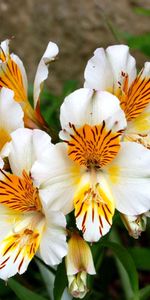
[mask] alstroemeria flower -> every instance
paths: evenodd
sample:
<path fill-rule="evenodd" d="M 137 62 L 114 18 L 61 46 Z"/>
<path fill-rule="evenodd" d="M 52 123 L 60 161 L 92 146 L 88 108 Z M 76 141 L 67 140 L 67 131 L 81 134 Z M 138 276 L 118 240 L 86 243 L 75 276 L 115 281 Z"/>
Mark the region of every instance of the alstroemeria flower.
<path fill-rule="evenodd" d="M 8 143 L 11 139 L 11 135 L 10 137 L 11 132 L 12 132 L 17 129 L 20 128 L 24 127 L 23 117 L 24 115 L 22 110 L 19 104 L 15 102 L 14 97 L 14 92 L 6 88 L 2 88 L 0 91 L 0 152 L 1 156 L 7 141 Z"/>
<path fill-rule="evenodd" d="M 9 53 L 9 40 L 4 40 L 0 45 L 0 87 L 6 87 L 14 91 L 14 98 L 17 102 L 21 104 L 25 114 L 24 119 L 25 125 L 30 128 L 45 128 L 46 124 L 40 113 L 39 104 L 40 99 L 39 98 L 42 87 L 44 82 L 48 76 L 48 67 L 50 62 L 54 60 L 58 53 L 58 48 L 56 44 L 52 42 L 49 42 L 47 47 L 44 53 L 38 66 L 35 78 L 34 85 L 34 110 L 32 107 L 28 99 L 28 85 L 26 73 L 25 69 L 22 62 L 18 56 L 12 53 Z"/>
<path fill-rule="evenodd" d="M 53 265 L 59 264 L 61 260 L 67 253 L 66 233 L 65 228 L 66 224 L 65 217 L 60 211 L 52 211 L 50 205 L 46 204 L 40 197 L 38 188 L 32 177 L 32 168 L 36 160 L 43 155 L 46 147 L 49 148 L 53 147 L 50 141 L 50 137 L 45 133 L 39 130 L 22 129 L 18 129 L 11 134 L 11 141 L 8 145 L 8 158 L 11 170 L 11 173 L 3 171 L 1 164 L 0 179 L 0 278 L 6 280 L 17 273 L 21 274 L 26 271 L 29 263 L 37 252 L 46 264 Z"/>
<path fill-rule="evenodd" d="M 141 70 L 137 76 L 136 63 L 134 57 L 130 55 L 128 46 L 122 45 L 109 46 L 105 51 L 103 48 L 99 48 L 94 52 L 94 56 L 88 61 L 84 74 L 85 78 L 85 82 L 84 86 L 91 88 L 97 91 L 105 90 L 111 92 L 119 98 L 121 107 L 125 113 L 128 125 L 125 134 L 125 138 L 128 140 L 135 141 L 141 143 L 148 148 L 150 147 L 150 63 L 146 62 L 142 70 Z"/>
<path fill-rule="evenodd" d="M 83 88 L 74 92 L 67 97 L 61 107 L 60 119 L 62 128 L 61 137 L 65 142 L 60 143 L 56 145 L 50 150 L 48 155 L 35 163 L 32 173 L 35 179 L 38 178 L 39 189 L 46 187 L 40 193 L 41 197 L 47 198 L 47 202 L 51 203 L 53 209 L 57 209 L 57 205 L 61 206 L 65 214 L 75 207 L 75 214 L 77 227 L 83 232 L 84 238 L 88 241 L 97 241 L 100 237 L 108 232 L 111 226 L 114 213 L 116 208 L 124 214 L 135 215 L 139 214 L 148 210 L 150 206 L 150 171 L 149 167 L 150 159 L 150 152 L 140 144 L 132 142 L 120 142 L 122 131 L 126 126 L 126 120 L 123 112 L 120 107 L 119 100 L 113 95 L 107 92 L 98 92 L 96 93 L 89 89 Z"/>

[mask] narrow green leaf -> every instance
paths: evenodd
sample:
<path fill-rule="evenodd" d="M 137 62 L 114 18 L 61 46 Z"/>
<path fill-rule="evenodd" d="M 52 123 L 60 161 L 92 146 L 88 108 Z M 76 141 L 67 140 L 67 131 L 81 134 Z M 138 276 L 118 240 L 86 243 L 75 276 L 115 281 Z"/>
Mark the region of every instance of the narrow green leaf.
<path fill-rule="evenodd" d="M 117 258 L 119 259 L 126 271 L 128 275 L 132 290 L 135 296 L 139 295 L 138 294 L 138 276 L 134 262 L 131 256 L 127 250 L 122 246 L 117 243 L 104 241 L 102 244 L 102 246 L 106 247 L 112 250 Z"/>
<path fill-rule="evenodd" d="M 34 292 L 30 290 L 23 286 L 15 280 L 13 279 L 9 279 L 8 281 L 8 285 L 13 291 L 20 300 L 46 300 L 46 298 L 42 296 L 41 296 Z"/>
<path fill-rule="evenodd" d="M 68 283 L 65 267 L 65 262 L 63 261 L 58 267 L 54 283 L 54 300 L 61 300 L 62 295 Z"/>
<path fill-rule="evenodd" d="M 133 248 L 129 248 L 129 251 L 135 263 L 137 269 L 146 271 L 150 271 L 150 249 L 146 248 L 135 247 Z"/>
<path fill-rule="evenodd" d="M 145 288 L 143 288 L 139 291 L 140 299 L 141 300 L 149 300 L 150 298 L 150 285 L 146 286 Z"/>

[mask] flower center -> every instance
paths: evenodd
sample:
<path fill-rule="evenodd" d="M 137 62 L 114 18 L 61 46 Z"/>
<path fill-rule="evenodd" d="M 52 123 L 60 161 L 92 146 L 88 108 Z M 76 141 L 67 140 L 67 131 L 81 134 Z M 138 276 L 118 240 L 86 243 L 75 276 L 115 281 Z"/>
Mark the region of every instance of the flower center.
<path fill-rule="evenodd" d="M 31 177 L 23 170 L 22 177 L 17 176 L 13 174 L 5 173 L 2 169 L 1 171 L 3 177 L 0 181 L 0 205 L 4 205 L 6 209 L 5 213 L 7 222 L 12 225 L 12 229 L 9 232 L 5 239 L 2 241 L 0 249 L 1 258 L 0 265 L 0 270 L 6 267 L 10 262 L 12 257 L 14 264 L 17 264 L 19 274 L 23 270 L 28 260 L 32 259 L 38 249 L 42 235 L 44 228 L 45 230 L 46 221 L 45 217 L 42 211 L 42 207 L 39 196 L 38 190 L 33 184 Z"/>
<path fill-rule="evenodd" d="M 22 173 L 22 177 L 19 177 L 13 174 L 7 174 L 1 170 L 1 172 L 4 176 L 3 180 L 0 180 L 0 203 L 5 205 L 9 208 L 19 212 L 27 212 L 34 211 L 41 212 L 42 208 L 39 197 L 38 190 L 37 188 L 33 186 L 33 184 L 32 180 L 28 174 L 24 170 Z"/>
<path fill-rule="evenodd" d="M 118 152 L 120 147 L 120 139 L 121 131 L 116 132 L 114 133 L 110 130 L 106 130 L 105 121 L 100 125 L 91 126 L 87 124 L 80 128 L 76 129 L 74 125 L 70 123 L 70 127 L 74 130 L 74 134 L 70 134 L 71 138 L 70 142 L 66 141 L 68 144 L 68 156 L 74 161 L 80 165 L 91 169 L 95 169 L 103 167 L 114 159 Z"/>

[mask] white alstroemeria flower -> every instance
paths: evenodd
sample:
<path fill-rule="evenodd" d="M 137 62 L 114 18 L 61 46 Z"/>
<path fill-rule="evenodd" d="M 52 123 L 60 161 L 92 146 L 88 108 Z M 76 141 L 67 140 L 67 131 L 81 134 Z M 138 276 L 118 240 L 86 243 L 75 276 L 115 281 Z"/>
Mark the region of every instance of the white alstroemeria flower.
<path fill-rule="evenodd" d="M 26 271 L 29 263 L 36 253 L 41 257 L 46 264 L 53 265 L 59 264 L 61 260 L 67 253 L 66 232 L 65 228 L 66 224 L 65 216 L 60 211 L 52 211 L 50 205 L 49 206 L 40 198 L 39 191 L 32 177 L 32 168 L 36 160 L 43 155 L 44 157 L 45 148 L 53 148 L 48 135 L 42 131 L 35 129 L 36 130 L 24 129 L 18 129 L 11 134 L 11 141 L 8 145 L 8 158 L 12 173 L 9 173 L 3 170 L 1 165 L 0 196 L 0 278 L 6 280 L 17 273 L 21 274 Z"/>
<path fill-rule="evenodd" d="M 84 74 L 85 78 L 85 82 L 84 86 L 99 91 L 105 90 L 111 92 L 119 98 L 121 107 L 125 113 L 128 125 L 125 133 L 125 137 L 127 140 L 134 141 L 141 143 L 148 148 L 150 147 L 150 63 L 146 62 L 142 70 L 137 75 L 135 58 L 130 55 L 129 51 L 129 47 L 125 45 L 116 45 L 108 47 L 105 51 L 103 48 L 99 48 L 94 52 L 94 56 L 88 61 Z"/>
<path fill-rule="evenodd" d="M 14 100 L 14 92 L 9 89 L 5 88 L 1 88 L 0 93 L 0 152 L 1 156 L 7 141 L 8 143 L 11 139 L 11 135 L 10 137 L 11 132 L 12 132 L 17 129 L 20 128 L 24 127 L 23 117 L 24 117 L 23 111 L 19 104 Z"/>
<path fill-rule="evenodd" d="M 24 122 L 27 127 L 36 128 L 42 128 L 46 126 L 46 125 L 40 113 L 39 104 L 40 99 L 39 98 L 41 90 L 43 86 L 44 81 L 48 78 L 48 67 L 50 62 L 54 61 L 59 51 L 59 50 L 56 44 L 52 42 L 49 42 L 47 47 L 44 53 L 38 66 L 35 78 L 34 85 L 34 110 L 32 107 L 28 99 L 28 85 L 26 73 L 25 69 L 22 62 L 18 56 L 12 53 L 9 53 L 9 40 L 4 40 L 0 45 L 0 87 L 6 87 L 14 91 L 14 98 L 17 102 L 21 104 L 25 114 Z"/>
<path fill-rule="evenodd" d="M 137 215 L 148 210 L 150 206 L 150 152 L 140 144 L 132 142 L 120 142 L 122 130 L 126 127 L 126 120 L 123 112 L 120 107 L 119 100 L 113 95 L 107 92 L 98 92 L 96 93 L 89 89 L 83 88 L 74 92 L 67 97 L 61 107 L 60 119 L 62 128 L 61 137 L 66 143 L 60 143 L 56 145 L 50 150 L 48 155 L 35 163 L 32 172 L 34 179 L 38 181 L 40 197 L 42 197 L 52 205 L 53 209 L 57 209 L 57 205 L 61 206 L 63 211 L 67 213 L 75 207 L 75 214 L 77 227 L 83 232 L 85 240 L 90 241 L 97 241 L 100 237 L 108 232 L 112 224 L 112 220 L 116 207 L 121 213 L 132 215 Z"/>

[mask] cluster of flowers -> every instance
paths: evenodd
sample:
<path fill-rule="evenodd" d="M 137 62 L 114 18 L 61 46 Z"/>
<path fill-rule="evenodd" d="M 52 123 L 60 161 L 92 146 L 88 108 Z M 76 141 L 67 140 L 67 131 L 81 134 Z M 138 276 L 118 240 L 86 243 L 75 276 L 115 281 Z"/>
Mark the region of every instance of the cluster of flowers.
<path fill-rule="evenodd" d="M 120 45 L 108 47 L 105 52 L 102 48 L 96 50 L 93 57 L 88 61 L 85 71 L 85 80 L 84 87 L 75 91 L 65 98 L 60 109 L 60 118 L 61 130 L 59 134 L 61 141 L 55 144 L 52 143 L 48 126 L 40 113 L 40 93 L 44 82 L 48 76 L 48 67 L 50 62 L 54 60 L 59 51 L 57 45 L 50 41 L 38 67 L 34 83 L 34 109 L 28 99 L 28 86 L 25 69 L 20 59 L 16 55 L 9 52 L 9 41 L 7 40 L 0 44 L 0 185 L 0 278 L 6 280 L 17 273 L 21 274 L 26 271 L 29 263 L 36 253 L 47 265 L 58 265 L 66 255 L 66 267 L 70 291 L 74 297 L 83 298 L 87 291 L 86 282 L 86 274 L 96 274 L 90 247 L 87 242 L 96 242 L 111 229 L 115 208 L 120 212 L 123 220 L 131 235 L 137 238 L 145 226 L 150 207 L 150 109 L 150 63 L 145 63 L 144 68 L 137 76 L 135 59 L 130 55 L 128 47 L 124 45 Z M 76 230 L 66 229 L 66 215 L 74 211 L 76 222 Z M 68 234 L 68 243 L 66 240 Z"/>

